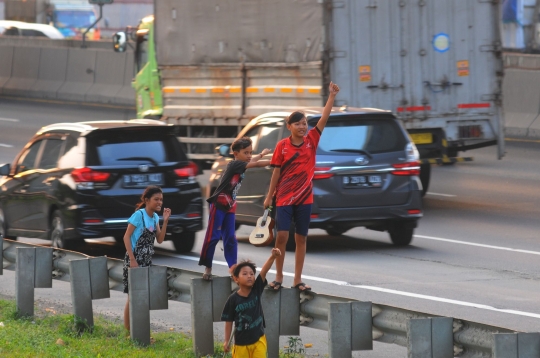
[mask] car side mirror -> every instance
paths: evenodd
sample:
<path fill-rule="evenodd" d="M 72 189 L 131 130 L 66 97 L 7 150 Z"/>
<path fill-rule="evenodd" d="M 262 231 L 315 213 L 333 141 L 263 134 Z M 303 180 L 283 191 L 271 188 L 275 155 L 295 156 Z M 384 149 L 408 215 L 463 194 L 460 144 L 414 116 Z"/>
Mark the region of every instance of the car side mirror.
<path fill-rule="evenodd" d="M 231 157 L 230 148 L 230 146 L 226 144 L 224 144 L 217 147 L 216 150 L 218 154 L 219 155 L 225 157 Z"/>
<path fill-rule="evenodd" d="M 127 47 L 127 37 L 126 32 L 116 32 L 113 36 L 113 41 L 114 51 L 117 52 L 125 52 Z"/>
<path fill-rule="evenodd" d="M 10 174 L 11 170 L 11 165 L 9 164 L 5 164 L 1 166 L 0 167 L 0 176 L 8 176 Z"/>

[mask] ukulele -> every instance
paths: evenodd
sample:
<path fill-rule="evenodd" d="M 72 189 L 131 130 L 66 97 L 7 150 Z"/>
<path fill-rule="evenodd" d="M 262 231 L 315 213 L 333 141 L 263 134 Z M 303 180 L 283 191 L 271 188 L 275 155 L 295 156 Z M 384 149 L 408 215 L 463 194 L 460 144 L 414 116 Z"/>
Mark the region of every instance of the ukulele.
<path fill-rule="evenodd" d="M 275 224 L 271 217 L 268 216 L 270 209 L 271 208 L 267 208 L 264 212 L 263 216 L 258 219 L 256 225 L 254 229 L 251 233 L 249 237 L 249 242 L 255 246 L 259 247 L 269 245 L 273 240 L 273 229 Z"/>

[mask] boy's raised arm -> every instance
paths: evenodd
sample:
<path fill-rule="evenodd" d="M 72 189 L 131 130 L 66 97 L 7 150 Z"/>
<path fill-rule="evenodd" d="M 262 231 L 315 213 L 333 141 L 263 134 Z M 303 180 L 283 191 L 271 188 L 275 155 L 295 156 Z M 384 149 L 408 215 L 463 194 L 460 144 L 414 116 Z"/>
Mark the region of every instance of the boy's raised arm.
<path fill-rule="evenodd" d="M 271 254 L 271 255 L 262 267 L 259 274 L 264 282 L 265 278 L 266 280 L 266 275 L 273 264 L 276 258 L 280 256 L 281 255 L 281 251 L 277 248 L 273 248 Z"/>
<path fill-rule="evenodd" d="M 326 125 L 334 103 L 334 100 L 336 96 L 339 91 L 340 90 L 338 85 L 337 85 L 332 82 L 330 82 L 329 89 L 329 96 L 326 104 L 323 110 L 323 111 L 322 115 L 317 124 L 317 127 L 321 133 L 324 129 Z"/>
<path fill-rule="evenodd" d="M 260 153 L 252 157 L 251 161 L 247 164 L 246 168 L 260 167 L 264 167 L 270 165 L 271 160 L 261 160 L 266 154 L 270 153 L 270 149 L 266 148 Z"/>

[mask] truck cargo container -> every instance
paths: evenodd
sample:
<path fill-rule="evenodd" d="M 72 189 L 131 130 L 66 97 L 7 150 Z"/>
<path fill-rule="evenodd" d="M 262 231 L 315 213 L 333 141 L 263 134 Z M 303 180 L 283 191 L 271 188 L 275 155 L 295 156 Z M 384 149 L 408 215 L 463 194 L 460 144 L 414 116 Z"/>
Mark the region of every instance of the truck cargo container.
<path fill-rule="evenodd" d="M 504 154 L 503 120 L 501 108 L 501 86 L 503 74 L 500 37 L 500 5 L 492 1 L 446 0 L 395 1 L 379 0 L 230 0 L 226 1 L 160 0 L 154 2 L 154 15 L 144 19 L 132 35 L 122 32 L 115 35 L 115 49 L 122 52 L 129 37 L 136 41 L 135 55 L 138 72 L 133 83 L 137 93 L 137 109 L 140 117 L 160 119 L 181 126 L 183 131 L 180 140 L 185 143 L 192 159 L 211 162 L 215 157 L 214 146 L 230 141 L 251 118 L 269 111 L 290 111 L 324 104 L 330 79 L 341 86 L 336 106 L 371 107 L 392 110 L 403 123 L 420 152 L 423 163 L 421 177 L 425 192 L 428 188 L 431 164 L 448 164 L 472 159 L 457 156 L 459 152 L 498 144 L 498 157 Z"/>

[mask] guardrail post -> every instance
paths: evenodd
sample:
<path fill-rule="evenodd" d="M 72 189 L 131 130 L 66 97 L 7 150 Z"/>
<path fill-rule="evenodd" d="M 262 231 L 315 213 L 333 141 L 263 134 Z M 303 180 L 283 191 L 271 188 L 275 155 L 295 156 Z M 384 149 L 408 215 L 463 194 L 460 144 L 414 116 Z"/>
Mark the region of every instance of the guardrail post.
<path fill-rule="evenodd" d="M 206 281 L 201 278 L 191 279 L 191 316 L 192 326 L 193 348 L 196 356 L 212 355 L 214 351 L 213 332 L 213 310 L 211 309 L 212 305 L 212 286 L 211 281 Z"/>
<path fill-rule="evenodd" d="M 157 310 L 168 309 L 168 293 L 167 270 L 167 266 L 150 266 L 148 270 L 149 270 L 149 310 Z"/>
<path fill-rule="evenodd" d="M 502 334 L 493 334 L 494 341 L 493 342 L 493 358 L 517 358 L 536 357 L 540 357 L 540 333 L 506 333 Z"/>
<path fill-rule="evenodd" d="M 300 290 L 289 288 L 280 288 L 280 329 L 279 333 L 281 335 L 300 336 Z"/>
<path fill-rule="evenodd" d="M 108 280 L 107 257 L 92 258 L 76 260 L 69 260 L 69 266 L 72 302 L 75 318 L 77 324 L 77 318 L 84 320 L 88 328 L 92 329 L 94 325 L 92 301 L 94 299 L 109 298 L 110 296 Z M 84 329 L 84 326 L 79 326 L 78 329 Z"/>
<path fill-rule="evenodd" d="M 513 333 L 498 333 L 493 335 L 494 340 L 492 350 L 494 358 L 518 358 L 518 338 L 517 334 Z"/>
<path fill-rule="evenodd" d="M 518 333 L 518 348 L 519 358 L 532 357 L 540 357 L 540 333 Z"/>
<path fill-rule="evenodd" d="M 138 342 L 143 345 L 150 345 L 150 307 L 149 284 L 149 272 L 148 267 L 138 267 L 136 268 L 129 268 L 128 278 L 129 294 L 129 304 L 130 326 L 131 339 Z"/>
<path fill-rule="evenodd" d="M 216 277 L 214 276 L 211 282 L 212 284 L 212 302 L 213 318 L 213 322 L 221 322 L 221 316 L 226 302 L 228 298 L 232 293 L 231 288 L 231 280 L 230 276 L 222 277 Z"/>
<path fill-rule="evenodd" d="M 34 288 L 52 288 L 52 248 L 46 248 L 38 247 L 36 248 L 17 248 L 16 269 L 16 304 L 18 313 L 23 316 L 34 316 Z"/>
<path fill-rule="evenodd" d="M 332 358 L 343 358 L 352 357 L 352 353 L 351 349 L 352 345 L 351 340 L 352 336 L 351 327 L 352 329 L 351 308 L 350 303 L 329 303 L 328 324 L 328 338 L 329 356 Z"/>
<path fill-rule="evenodd" d="M 436 317 L 432 318 L 410 319 L 407 324 L 407 345 L 409 358 L 451 358 L 454 356 L 453 347 L 453 319 L 448 317 Z"/>
<path fill-rule="evenodd" d="M 361 302 L 357 301 L 355 302 L 335 303 L 329 302 L 328 321 L 328 335 L 329 357 L 352 357 L 352 350 L 372 350 L 372 307 L 371 302 Z"/>
<path fill-rule="evenodd" d="M 143 345 L 150 345 L 150 310 L 168 309 L 168 296 L 167 267 L 163 266 L 152 266 L 150 267 L 144 267 L 130 268 L 128 272 L 129 301 L 130 329 L 131 339 L 138 342 Z"/>
<path fill-rule="evenodd" d="M 263 291 L 261 299 L 263 308 L 265 324 L 266 323 L 265 332 L 267 343 L 268 358 L 279 358 L 279 340 L 280 334 L 279 330 L 280 326 L 280 301 L 281 299 L 280 290 L 276 292 L 273 288 L 268 288 Z"/>
<path fill-rule="evenodd" d="M 352 351 L 365 350 L 373 350 L 373 341 L 372 318 L 372 302 L 365 302 L 357 301 L 355 302 L 351 302 L 352 323 Z"/>
<path fill-rule="evenodd" d="M 4 240 L 2 235 L 0 235 L 0 249 L 1 259 L 0 261 L 2 261 L 0 264 L 0 275 L 3 275 L 3 243 Z"/>

